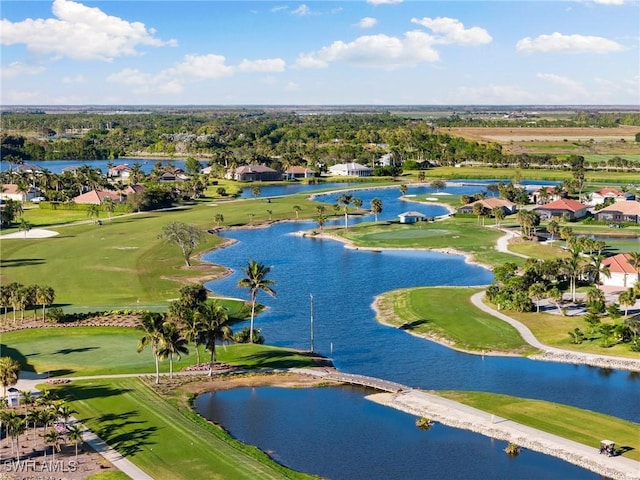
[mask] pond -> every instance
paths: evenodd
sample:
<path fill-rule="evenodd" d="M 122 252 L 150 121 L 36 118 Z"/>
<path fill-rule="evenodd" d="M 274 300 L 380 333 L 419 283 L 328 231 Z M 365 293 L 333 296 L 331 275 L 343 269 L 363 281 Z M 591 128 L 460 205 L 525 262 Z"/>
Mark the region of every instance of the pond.
<path fill-rule="evenodd" d="M 445 285 L 465 286 L 485 285 L 491 282 L 492 274 L 483 268 L 467 264 L 461 256 L 408 250 L 372 252 L 345 248 L 340 242 L 294 235 L 301 230 L 316 228 L 312 222 L 283 222 L 267 228 L 229 231 L 222 235 L 239 241 L 229 247 L 208 253 L 204 258 L 208 261 L 231 267 L 235 272 L 226 278 L 206 284 L 213 292 L 232 297 L 248 298 L 248 292 L 236 286 L 249 259 L 254 259 L 272 267 L 269 278 L 275 281 L 276 299 L 259 293 L 258 300 L 269 308 L 256 318 L 256 327 L 261 329 L 269 344 L 300 349 L 310 349 L 310 294 L 314 297 L 314 344 L 317 351 L 330 357 L 339 369 L 352 373 L 359 373 L 427 389 L 454 389 L 487 391 L 548 400 L 603 412 L 635 421 L 640 420 L 640 404 L 637 400 L 640 377 L 628 372 L 529 360 L 525 358 L 493 357 L 464 354 L 376 322 L 371 305 L 376 295 L 398 288 Z M 384 205 L 391 204 L 391 199 L 383 198 Z"/>
<path fill-rule="evenodd" d="M 503 451 L 507 443 L 436 423 L 426 432 L 415 427 L 416 417 L 375 403 L 364 398 L 370 391 L 356 387 L 294 388 L 261 387 L 239 389 L 201 394 L 195 401 L 196 410 L 206 418 L 225 427 L 233 436 L 246 443 L 257 446 L 277 461 L 296 470 L 314 474 L 334 480 L 407 479 L 429 478 L 477 480 L 496 479 L 565 480 L 598 479 L 600 476 L 555 458 L 524 449 L 519 456 L 511 458 Z"/>

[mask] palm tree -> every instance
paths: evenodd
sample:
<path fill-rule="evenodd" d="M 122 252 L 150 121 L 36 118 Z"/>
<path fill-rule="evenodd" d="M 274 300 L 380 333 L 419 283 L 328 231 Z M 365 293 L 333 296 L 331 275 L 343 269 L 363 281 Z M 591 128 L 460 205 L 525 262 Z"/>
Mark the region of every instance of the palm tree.
<path fill-rule="evenodd" d="M 0 382 L 3 387 L 3 395 L 6 399 L 6 392 L 8 386 L 15 385 L 18 381 L 19 377 L 20 365 L 17 361 L 10 357 L 0 357 Z"/>
<path fill-rule="evenodd" d="M 382 201 L 378 198 L 373 198 L 371 201 L 370 206 L 372 213 L 374 213 L 375 221 L 377 224 L 378 220 L 378 215 L 382 212 L 383 208 Z"/>
<path fill-rule="evenodd" d="M 579 253 L 577 251 L 573 251 L 570 257 L 566 258 L 563 263 L 563 267 L 564 273 L 568 275 L 570 279 L 570 283 L 571 297 L 574 304 L 576 300 L 576 285 L 578 277 L 582 271 L 582 260 Z"/>
<path fill-rule="evenodd" d="M 102 204 L 104 209 L 108 214 L 108 220 L 111 221 L 111 216 L 115 209 L 115 204 L 112 198 L 108 197 L 106 197 L 102 200 Z"/>
<path fill-rule="evenodd" d="M 27 412 L 25 419 L 28 428 L 30 423 L 33 427 L 32 444 L 35 448 L 36 432 L 37 424 L 39 423 L 41 416 L 40 408 L 30 408 Z"/>
<path fill-rule="evenodd" d="M 315 218 L 316 223 L 317 223 L 320 228 L 321 232 L 323 232 L 323 228 L 325 223 L 327 222 L 327 218 L 326 216 L 322 214 L 318 214 Z"/>
<path fill-rule="evenodd" d="M 537 314 L 540 312 L 540 300 L 544 298 L 547 292 L 544 284 L 540 282 L 537 282 L 532 284 L 529 288 L 528 293 L 531 298 L 536 301 Z"/>
<path fill-rule="evenodd" d="M 216 302 L 205 304 L 196 314 L 200 331 L 201 342 L 211 354 L 209 372 L 209 376 L 212 376 L 213 366 L 216 360 L 216 342 L 219 340 L 224 341 L 232 338 L 233 333 L 229 323 L 227 311 L 223 306 Z"/>
<path fill-rule="evenodd" d="M 547 232 L 551 237 L 551 241 L 553 241 L 560 231 L 559 225 L 557 221 L 551 219 L 548 223 L 546 228 Z"/>
<path fill-rule="evenodd" d="M 214 219 L 218 228 L 221 224 L 224 220 L 224 215 L 220 213 L 217 213 L 214 218 Z"/>
<path fill-rule="evenodd" d="M 26 428 L 25 419 L 16 412 L 14 411 L 8 411 L 5 415 L 4 421 L 8 435 L 12 438 L 12 452 L 13 450 L 13 439 L 15 439 L 16 447 L 17 459 L 20 460 L 19 436 L 25 432 Z"/>
<path fill-rule="evenodd" d="M 199 309 L 194 311 L 190 311 L 190 314 L 183 318 L 182 322 L 182 333 L 189 343 L 193 342 L 195 347 L 196 355 L 196 364 L 200 365 L 200 355 L 199 346 L 202 344 L 200 336 L 201 326 L 199 316 L 198 317 Z M 204 304 L 203 306 L 199 308 L 204 308 Z"/>
<path fill-rule="evenodd" d="M 604 275 L 605 277 L 610 278 L 611 274 L 609 267 L 603 265 L 604 256 L 598 254 L 590 255 L 589 262 L 585 267 L 585 270 L 590 276 L 595 284 L 599 284 L 600 279 L 600 275 Z"/>
<path fill-rule="evenodd" d="M 159 354 L 158 352 L 164 324 L 166 320 L 166 316 L 164 314 L 156 312 L 146 312 L 142 317 L 139 326 L 144 332 L 143 336 L 138 340 L 138 352 L 141 352 L 149 344 L 151 347 L 155 362 L 156 378 L 155 383 L 159 385 Z"/>
<path fill-rule="evenodd" d="M 491 211 L 492 214 L 495 219 L 496 223 L 497 226 L 500 227 L 502 221 L 505 217 L 506 216 L 505 212 L 502 207 L 494 207 Z"/>
<path fill-rule="evenodd" d="M 477 216 L 477 223 L 481 222 L 480 221 L 480 218 L 483 214 L 484 209 L 482 204 L 479 202 L 477 202 L 472 205 L 473 210 L 473 214 Z"/>
<path fill-rule="evenodd" d="M 47 445 L 51 445 L 52 449 L 52 454 L 54 464 L 55 462 L 55 453 L 57 449 L 59 452 L 59 442 L 61 438 L 60 432 L 54 428 L 53 428 L 46 432 L 43 436 L 44 440 Z"/>
<path fill-rule="evenodd" d="M 163 359 L 169 358 L 170 368 L 170 374 L 169 378 L 173 379 L 173 356 L 176 354 L 179 360 L 182 354 L 187 355 L 188 353 L 188 341 L 182 334 L 180 330 L 174 322 L 165 322 L 162 329 L 158 351 L 158 356 Z"/>
<path fill-rule="evenodd" d="M 27 221 L 23 218 L 20 219 L 19 227 L 19 231 L 23 231 L 24 233 L 24 237 L 26 240 L 28 232 L 32 229 L 31 223 Z"/>
<path fill-rule="evenodd" d="M 302 209 L 299 205 L 295 205 L 294 204 L 293 209 L 296 215 L 296 220 L 300 219 L 299 218 L 299 213 L 300 213 Z"/>
<path fill-rule="evenodd" d="M 635 305 L 636 301 L 636 297 L 634 289 L 630 288 L 619 294 L 618 302 L 620 305 L 625 307 L 625 316 L 627 316 L 629 308 Z"/>
<path fill-rule="evenodd" d="M 345 193 L 338 198 L 338 205 L 342 205 L 343 213 L 344 211 L 345 223 L 345 229 L 349 228 L 348 227 L 348 209 L 353 200 L 353 196 L 349 194 Z"/>
<path fill-rule="evenodd" d="M 100 211 L 99 205 L 95 204 L 89 204 L 87 208 L 87 215 L 91 220 L 93 223 L 97 223 L 96 222 L 99 217 Z"/>
<path fill-rule="evenodd" d="M 59 406 L 57 410 L 57 414 L 62 418 L 63 418 L 65 426 L 66 426 L 70 417 L 76 412 L 70 408 L 68 404 L 63 404 Z"/>
<path fill-rule="evenodd" d="M 408 187 L 406 184 L 401 184 L 399 187 L 402 196 L 404 196 L 406 194 Z"/>
<path fill-rule="evenodd" d="M 81 426 L 77 423 L 67 427 L 67 435 L 70 441 L 74 444 L 75 448 L 75 459 L 77 464 L 78 449 L 78 445 L 82 443 L 84 439 L 83 436 L 83 430 Z"/>
<path fill-rule="evenodd" d="M 243 288 L 248 288 L 250 292 L 251 300 L 250 338 L 250 343 L 253 343 L 253 337 L 255 312 L 257 301 L 257 295 L 260 290 L 275 298 L 276 293 L 271 287 L 276 282 L 266 278 L 271 269 L 263 264 L 251 259 L 248 263 L 242 270 L 246 276 L 238 282 L 237 286 Z"/>
<path fill-rule="evenodd" d="M 38 304 L 42 306 L 42 318 L 43 324 L 45 321 L 45 316 L 46 312 L 45 307 L 52 304 L 55 298 L 55 292 L 53 288 L 49 286 L 44 286 L 36 285 L 35 299 Z"/>

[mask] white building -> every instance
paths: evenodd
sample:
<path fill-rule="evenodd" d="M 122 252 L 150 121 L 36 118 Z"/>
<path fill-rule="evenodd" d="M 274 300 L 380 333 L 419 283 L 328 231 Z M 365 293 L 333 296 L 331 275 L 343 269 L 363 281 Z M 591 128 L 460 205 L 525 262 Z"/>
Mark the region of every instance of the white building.
<path fill-rule="evenodd" d="M 369 167 L 353 162 L 349 163 L 337 164 L 329 167 L 329 171 L 331 175 L 342 176 L 346 176 L 365 177 L 373 175 L 373 169 Z"/>
<path fill-rule="evenodd" d="M 603 286 L 618 287 L 625 289 L 633 287 L 640 277 L 640 269 L 635 267 L 631 263 L 631 255 L 627 253 L 623 253 L 607 258 L 602 262 L 602 265 L 608 267 L 610 272 L 610 277 L 600 275 Z"/>

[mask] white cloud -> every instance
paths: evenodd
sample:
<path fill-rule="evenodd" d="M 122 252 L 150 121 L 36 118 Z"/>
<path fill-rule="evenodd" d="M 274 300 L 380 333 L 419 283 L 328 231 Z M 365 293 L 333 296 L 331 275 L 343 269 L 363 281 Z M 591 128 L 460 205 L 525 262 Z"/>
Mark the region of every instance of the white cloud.
<path fill-rule="evenodd" d="M 366 3 L 377 5 L 390 4 L 388 5 L 394 4 L 398 4 L 403 2 L 403 0 L 366 0 Z"/>
<path fill-rule="evenodd" d="M 616 5 L 616 6 L 625 4 L 625 0 L 593 0 L 595 4 L 596 3 L 606 5 Z"/>
<path fill-rule="evenodd" d="M 566 35 L 556 32 L 550 35 L 540 35 L 534 39 L 527 37 L 517 42 L 516 47 L 516 52 L 523 53 L 541 52 L 546 53 L 550 52 L 569 53 L 594 53 L 599 54 L 615 52 L 624 50 L 623 46 L 616 42 L 602 37 L 578 35 Z"/>
<path fill-rule="evenodd" d="M 106 14 L 98 8 L 92 8 L 70 0 L 55 0 L 53 4 L 53 13 L 56 18 L 40 19 L 26 19 L 20 22 L 1 20 L 0 26 L 2 33 L 1 41 L 3 45 L 25 44 L 28 50 L 40 54 L 51 54 L 83 61 L 94 60 L 110 61 L 119 56 L 139 54 L 137 48 L 144 45 L 157 47 L 176 44 L 175 40 L 163 41 L 155 37 L 155 31 L 138 22 L 131 22 Z"/>
<path fill-rule="evenodd" d="M 291 82 L 287 82 L 287 83 L 284 88 L 285 88 L 286 91 L 298 91 L 300 87 L 296 82 L 290 81 Z"/>
<path fill-rule="evenodd" d="M 427 17 L 423 17 L 422 19 L 412 18 L 411 22 L 428 28 L 434 33 L 438 35 L 438 43 L 465 45 L 471 45 L 486 44 L 492 42 L 492 37 L 485 29 L 478 27 L 473 27 L 466 29 L 462 23 L 456 19 L 445 17 L 439 17 L 434 19 Z"/>
<path fill-rule="evenodd" d="M 288 6 L 284 6 L 284 5 L 282 6 L 277 6 L 272 8 L 271 11 L 272 12 L 278 12 L 283 10 L 287 10 L 288 8 Z"/>
<path fill-rule="evenodd" d="M 438 52 L 431 47 L 434 42 L 433 37 L 423 32 L 412 31 L 406 33 L 403 38 L 394 37 L 382 34 L 376 35 L 362 36 L 351 42 L 337 41 L 315 52 L 300 55 L 296 62 L 296 66 L 303 68 L 324 68 L 333 62 L 344 62 L 351 65 L 358 66 L 389 68 L 404 66 L 411 66 L 425 62 L 435 62 L 439 60 Z"/>
<path fill-rule="evenodd" d="M 520 88 L 508 85 L 490 85 L 482 87 L 461 87 L 457 89 L 453 102 L 462 104 L 495 105 L 523 104 L 532 103 L 536 100 L 533 94 Z"/>
<path fill-rule="evenodd" d="M 566 89 L 570 91 L 575 94 L 587 96 L 588 92 L 584 86 L 580 82 L 561 76 L 555 74 L 545 73 L 539 73 L 535 76 L 542 80 L 547 81 L 553 84 Z"/>
<path fill-rule="evenodd" d="M 26 64 L 22 62 L 13 62 L 8 65 L 2 67 L 0 71 L 0 76 L 3 78 L 12 78 L 21 75 L 37 75 L 45 71 L 45 67 L 38 65 Z"/>
<path fill-rule="evenodd" d="M 245 59 L 238 65 L 228 65 L 224 56 L 215 54 L 199 55 L 190 54 L 185 56 L 182 62 L 153 74 L 146 73 L 136 69 L 125 69 L 108 77 L 107 81 L 124 85 L 130 87 L 134 93 L 147 93 L 154 92 L 162 94 L 176 94 L 184 91 L 185 85 L 207 80 L 214 80 L 234 75 L 238 73 L 262 73 L 281 72 L 285 70 L 286 64 L 284 60 L 278 58 L 272 59 L 249 60 Z"/>
<path fill-rule="evenodd" d="M 292 14 L 296 15 L 301 16 L 311 15 L 311 11 L 307 5 L 303 4 L 302 3 L 299 7 L 292 11 Z"/>
<path fill-rule="evenodd" d="M 372 17 L 364 17 L 355 25 L 362 29 L 370 28 L 374 27 L 377 23 L 377 19 L 376 19 Z"/>
<path fill-rule="evenodd" d="M 256 60 L 252 61 L 245 59 L 238 65 L 238 71 L 243 72 L 251 73 L 256 72 L 280 72 L 284 71 L 286 66 L 286 62 L 279 58 L 274 59 L 268 59 Z"/>

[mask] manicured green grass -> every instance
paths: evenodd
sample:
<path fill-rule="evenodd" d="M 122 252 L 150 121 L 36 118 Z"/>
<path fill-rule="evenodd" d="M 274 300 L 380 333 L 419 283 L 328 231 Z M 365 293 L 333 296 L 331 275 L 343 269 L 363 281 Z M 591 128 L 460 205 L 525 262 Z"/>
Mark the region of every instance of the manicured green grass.
<path fill-rule="evenodd" d="M 623 456 L 637 461 L 640 460 L 640 438 L 638 434 L 640 425 L 604 414 L 540 400 L 527 399 L 498 394 L 481 392 L 438 391 L 435 394 L 457 401 L 508 419 L 594 448 L 598 448 L 602 439 L 610 439 L 616 442 L 618 448 L 625 447 L 629 450 L 624 451 Z"/>
<path fill-rule="evenodd" d="M 439 288 L 418 288 L 397 290 L 383 294 L 378 300 L 379 320 L 413 333 L 425 335 L 462 350 L 478 352 L 491 351 L 525 355 L 537 352 L 525 342 L 514 328 L 502 321 L 477 309 L 470 301 L 470 297 L 481 289 L 437 287 Z"/>
<path fill-rule="evenodd" d="M 96 473 L 89 476 L 84 480 L 129 480 L 130 477 L 122 472 L 118 471 L 111 471 L 107 472 Z"/>
<path fill-rule="evenodd" d="M 564 245 L 564 241 L 556 241 L 552 244 L 532 242 L 527 242 L 523 241 L 509 244 L 508 249 L 513 252 L 523 254 L 536 259 L 550 260 L 558 258 L 564 258 L 569 256 L 568 252 L 562 248 L 560 248 L 560 245 Z"/>
<path fill-rule="evenodd" d="M 23 330 L 3 333 L 1 339 L 2 355 L 8 355 L 19 361 L 25 370 L 41 373 L 50 372 L 51 376 L 80 376 L 131 373 L 152 373 L 156 370 L 150 348 L 137 353 L 137 343 L 143 332 L 134 328 L 120 327 L 71 327 L 69 328 L 48 328 Z M 219 346 L 216 350 L 218 360 L 245 368 L 261 367 L 272 368 L 305 367 L 312 364 L 309 358 L 295 351 L 261 345 L 235 344 L 225 347 Z M 174 372 L 196 363 L 195 346 L 189 345 L 190 353 L 180 359 L 174 358 Z M 201 363 L 209 360 L 211 354 L 200 347 Z M 160 361 L 160 370 L 165 373 L 169 371 L 169 360 Z"/>
<path fill-rule="evenodd" d="M 158 394 L 142 381 L 135 378 L 99 379 L 73 382 L 60 388 L 60 395 L 69 401 L 78 418 L 111 446 L 157 480 L 192 479 L 308 479 L 314 477 L 289 470 L 273 462 L 263 453 L 253 447 L 244 445 L 234 440 L 221 429 L 210 424 L 185 407 L 179 407 Z"/>
<path fill-rule="evenodd" d="M 500 231 L 479 225 L 476 219 L 466 218 L 452 218 L 439 222 L 420 222 L 416 224 L 406 225 L 397 223 L 381 222 L 377 224 L 368 223 L 350 227 L 346 230 L 337 228 L 330 231 L 353 242 L 356 246 L 368 248 L 415 248 L 448 250 L 452 249 L 471 254 L 475 260 L 483 264 L 495 266 L 508 262 L 513 262 L 520 265 L 524 262 L 522 258 L 497 251 L 495 247 L 497 239 L 504 234 Z"/>

